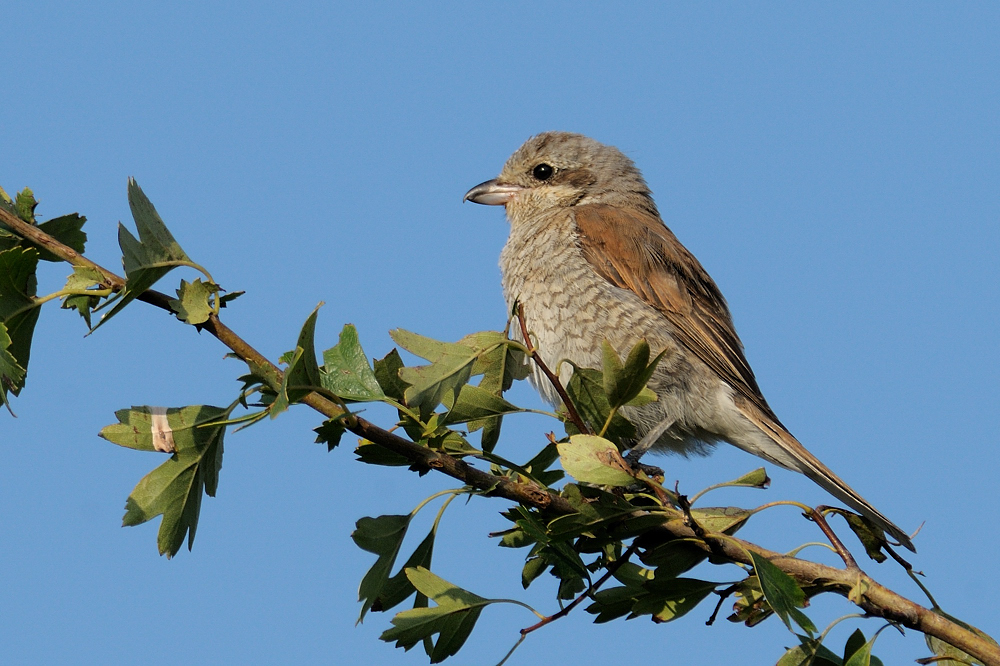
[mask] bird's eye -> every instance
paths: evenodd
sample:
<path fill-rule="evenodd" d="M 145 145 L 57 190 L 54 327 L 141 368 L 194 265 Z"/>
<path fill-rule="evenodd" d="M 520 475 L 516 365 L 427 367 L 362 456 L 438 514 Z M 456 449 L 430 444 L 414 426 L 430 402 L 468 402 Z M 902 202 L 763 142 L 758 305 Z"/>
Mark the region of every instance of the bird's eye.
<path fill-rule="evenodd" d="M 550 178 L 554 174 L 554 169 L 550 164 L 543 163 L 534 167 L 532 174 L 534 178 L 540 181 L 544 181 Z"/>

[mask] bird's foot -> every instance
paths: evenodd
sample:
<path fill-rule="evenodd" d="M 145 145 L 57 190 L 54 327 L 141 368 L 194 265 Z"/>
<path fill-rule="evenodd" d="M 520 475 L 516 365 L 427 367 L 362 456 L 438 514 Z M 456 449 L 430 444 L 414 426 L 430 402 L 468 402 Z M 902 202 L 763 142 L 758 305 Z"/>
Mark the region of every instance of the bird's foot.
<path fill-rule="evenodd" d="M 625 456 L 625 460 L 632 469 L 641 471 L 651 478 L 663 478 L 665 472 L 657 466 L 642 464 L 640 460 L 645 451 L 639 450 L 637 447 L 630 450 L 628 454 Z"/>
<path fill-rule="evenodd" d="M 641 457 L 652 448 L 659 439 L 675 422 L 671 419 L 664 419 L 646 433 L 640 441 L 633 447 L 629 451 L 625 458 L 627 462 L 633 469 L 640 470 L 640 469 L 652 478 L 658 477 L 662 478 L 664 474 L 663 470 L 655 466 L 645 465 L 640 462 Z"/>

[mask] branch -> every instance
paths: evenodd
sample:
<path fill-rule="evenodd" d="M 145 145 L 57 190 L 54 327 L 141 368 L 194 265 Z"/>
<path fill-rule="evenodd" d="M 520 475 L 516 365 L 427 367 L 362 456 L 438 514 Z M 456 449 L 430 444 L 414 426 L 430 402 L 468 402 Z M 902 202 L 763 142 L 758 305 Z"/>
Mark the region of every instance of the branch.
<path fill-rule="evenodd" d="M 680 520 L 665 520 L 663 524 L 644 536 L 644 543 L 662 543 L 682 539 L 714 556 L 721 554 L 730 562 L 752 564 L 748 551 L 765 557 L 803 586 L 820 586 L 847 597 L 860 581 L 868 585 L 855 603 L 870 615 L 880 617 L 942 640 L 978 659 L 988 666 L 1000 666 L 1000 648 L 986 639 L 935 612 L 905 598 L 879 584 L 859 569 L 840 569 L 781 554 L 731 536 L 720 538 L 708 534 L 700 535 Z M 353 433 L 406 458 L 418 469 L 434 469 L 478 489 L 491 496 L 499 497 L 555 515 L 576 513 L 574 507 L 560 495 L 523 477 L 517 480 L 494 475 L 475 468 L 458 458 L 425 447 L 391 433 L 362 418 L 352 415 L 344 425 Z M 119 291 L 125 287 L 126 280 L 85 257 L 0 207 L 0 222 L 16 234 L 43 248 L 72 265 L 89 267 L 102 273 L 107 288 Z M 256 364 L 270 387 L 277 391 L 284 375 L 280 369 L 223 323 L 214 313 L 202 327 L 243 360 Z M 344 408 L 313 392 L 302 401 L 328 418 L 345 415 Z M 150 289 L 138 299 L 171 313 L 170 296 Z"/>

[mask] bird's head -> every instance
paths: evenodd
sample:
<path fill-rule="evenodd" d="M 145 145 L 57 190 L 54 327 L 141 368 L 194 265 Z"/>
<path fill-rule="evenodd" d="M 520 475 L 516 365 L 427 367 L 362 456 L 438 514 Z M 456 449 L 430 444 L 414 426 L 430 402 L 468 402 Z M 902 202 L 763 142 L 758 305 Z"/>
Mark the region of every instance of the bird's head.
<path fill-rule="evenodd" d="M 474 187 L 466 193 L 465 200 L 488 205 L 506 205 L 509 217 L 514 221 L 523 211 L 535 214 L 557 208 L 599 203 L 640 209 L 657 215 L 648 186 L 630 158 L 614 147 L 602 144 L 581 134 L 562 132 L 545 132 L 529 139 L 508 159 L 499 176 Z"/>

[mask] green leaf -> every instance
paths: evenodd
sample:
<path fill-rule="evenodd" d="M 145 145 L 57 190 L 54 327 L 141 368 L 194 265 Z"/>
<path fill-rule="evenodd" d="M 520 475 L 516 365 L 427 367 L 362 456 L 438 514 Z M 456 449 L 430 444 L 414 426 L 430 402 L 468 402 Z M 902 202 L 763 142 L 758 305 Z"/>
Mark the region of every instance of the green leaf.
<path fill-rule="evenodd" d="M 182 279 L 177 293 L 178 299 L 171 299 L 169 304 L 179 320 L 194 325 L 202 324 L 207 321 L 214 310 L 210 299 L 217 296 L 219 289 L 218 285 L 203 281 L 197 277 L 191 284 Z"/>
<path fill-rule="evenodd" d="M 815 626 L 809 618 L 798 609 L 805 606 L 805 595 L 794 579 L 780 569 L 767 559 L 751 551 L 747 551 L 751 558 L 756 575 L 765 598 L 773 611 L 780 617 L 789 630 L 793 630 L 792 625 L 792 620 L 811 636 L 817 631 Z"/>
<path fill-rule="evenodd" d="M 380 637 L 383 641 L 396 643 L 396 647 L 410 648 L 418 642 L 439 635 L 428 652 L 431 663 L 438 663 L 457 653 L 470 634 L 483 608 L 497 601 L 481 597 L 456 586 L 440 578 L 423 567 L 405 569 L 406 575 L 417 590 L 436 602 L 437 606 L 429 608 L 417 608 L 399 613 L 391 621 L 394 627 L 384 632 Z"/>
<path fill-rule="evenodd" d="M 846 511 L 840 512 L 853 532 L 858 537 L 870 558 L 879 563 L 884 561 L 888 558 L 882 551 L 882 547 L 887 543 L 883 530 L 861 516 Z"/>
<path fill-rule="evenodd" d="M 420 419 L 426 421 L 448 393 L 453 400 L 462 387 L 469 381 L 473 365 L 481 352 L 461 344 L 439 342 L 401 329 L 390 331 L 390 336 L 401 346 L 415 354 L 430 361 L 430 365 L 400 368 L 399 377 L 411 386 L 405 389 L 404 397 L 407 405 L 419 409 Z"/>
<path fill-rule="evenodd" d="M 646 593 L 639 588 L 618 586 L 601 590 L 593 595 L 594 603 L 586 607 L 585 611 L 595 615 L 594 623 L 605 623 L 630 614 L 638 599 L 646 597 Z"/>
<path fill-rule="evenodd" d="M 484 375 L 478 387 L 500 398 L 511 386 L 514 381 L 525 379 L 530 373 L 530 367 L 523 352 L 517 348 L 502 334 L 496 333 L 496 347 L 482 354 L 474 365 L 472 375 Z M 503 419 L 501 415 L 469 422 L 470 432 L 482 429 L 481 448 L 488 453 L 493 451 L 499 439 Z M 485 343 L 489 341 L 484 334 L 479 334 L 479 338 L 470 342 Z M 465 337 L 463 341 L 470 340 Z"/>
<path fill-rule="evenodd" d="M 459 424 L 495 416 L 520 412 L 522 410 L 504 399 L 489 392 L 480 387 L 467 384 L 461 387 L 457 400 L 453 400 L 453 394 L 446 394 L 443 398 L 443 403 L 449 411 L 441 423 L 445 425 Z"/>
<path fill-rule="evenodd" d="M 115 412 L 120 424 L 110 425 L 101 430 L 100 436 L 118 445 L 139 450 L 173 452 L 171 458 L 151 472 L 138 483 L 127 500 L 123 526 L 135 526 L 162 514 L 157 541 L 160 554 L 166 554 L 170 558 L 178 552 L 187 534 L 189 551 L 192 546 L 199 518 L 202 493 L 215 496 L 222 462 L 225 425 L 209 425 L 227 419 L 233 409 L 201 405 L 178 408 L 135 407 Z"/>
<path fill-rule="evenodd" d="M 773 614 L 765 599 L 760 587 L 760 583 L 755 575 L 748 577 L 736 584 L 734 594 L 735 598 L 734 611 L 727 619 L 732 622 L 744 622 L 746 626 L 753 627 L 762 622 Z"/>
<path fill-rule="evenodd" d="M 430 567 L 433 553 L 433 547 L 437 530 L 433 528 L 415 549 L 399 571 L 387 581 L 378 597 L 374 601 L 371 610 L 377 612 L 386 611 L 401 603 L 415 592 L 415 588 L 406 574 L 406 570 L 419 567 L 425 569 Z M 414 607 L 426 607 L 426 596 L 421 593 L 423 601 Z"/>
<path fill-rule="evenodd" d="M 338 344 L 323 353 L 324 363 L 320 376 L 322 386 L 346 401 L 371 401 L 384 399 L 385 395 L 372 368 L 360 344 L 356 328 L 351 324 L 347 324 L 341 332 Z"/>
<path fill-rule="evenodd" d="M 579 481 L 608 486 L 628 486 L 636 481 L 629 472 L 616 446 L 606 439 L 591 435 L 572 435 L 569 442 L 558 443 L 558 448 L 562 465 L 566 472 Z"/>
<path fill-rule="evenodd" d="M 363 602 L 358 622 L 362 622 L 365 616 L 382 593 L 389 579 L 390 573 L 412 518 L 411 515 L 383 515 L 376 518 L 364 517 L 357 521 L 356 528 L 351 537 L 359 547 L 378 556 L 377 560 L 362 579 L 359 589 L 359 601 Z"/>
<path fill-rule="evenodd" d="M 380 387 L 384 394 L 399 403 L 403 403 L 405 390 L 410 385 L 399 378 L 399 370 L 405 366 L 397 350 L 393 349 L 382 359 L 374 360 L 374 373 Z"/>
<path fill-rule="evenodd" d="M 523 380 L 530 375 L 531 369 L 523 352 L 518 348 L 516 343 L 507 338 L 504 334 L 496 332 L 482 332 L 467 336 L 458 342 L 481 352 L 473 369 L 473 375 L 484 375 L 479 387 L 496 395 L 500 395 L 511 387 L 514 381 Z"/>
<path fill-rule="evenodd" d="M 0 321 L 0 403 L 9 408 L 9 404 L 6 393 L 13 387 L 23 386 L 25 372 L 14 357 L 8 350 L 11 344 L 11 340 L 7 332 L 6 326 Z"/>
<path fill-rule="evenodd" d="M 358 457 L 358 461 L 368 464 L 384 466 L 409 466 L 413 464 L 410 460 L 399 454 L 366 440 L 362 440 L 354 451 Z"/>
<path fill-rule="evenodd" d="M 80 254 L 84 254 L 87 238 L 86 233 L 82 231 L 82 227 L 86 221 L 85 217 L 73 213 L 52 219 L 38 225 L 39 229 Z M 44 261 L 59 262 L 64 261 L 43 248 L 38 248 L 40 252 L 39 258 Z"/>
<path fill-rule="evenodd" d="M 561 470 L 547 470 L 559 458 L 558 445 L 550 443 L 543 447 L 540 452 L 522 466 L 525 470 L 529 472 L 532 479 L 545 486 L 550 486 L 563 478 L 565 473 Z"/>
<path fill-rule="evenodd" d="M 656 622 L 666 622 L 679 618 L 697 606 L 701 601 L 715 590 L 718 585 L 712 582 L 686 578 L 669 578 L 664 581 L 660 581 L 655 578 L 643 587 L 650 593 L 636 602 L 632 609 L 632 613 L 636 615 L 651 614 Z"/>
<path fill-rule="evenodd" d="M 822 644 L 818 639 L 797 635 L 801 645 L 788 649 L 778 661 L 776 666 L 843 666 L 843 660 Z"/>
<path fill-rule="evenodd" d="M 324 421 L 320 426 L 314 429 L 317 434 L 316 443 L 326 443 L 329 451 L 331 451 L 339 445 L 342 436 L 346 430 L 341 421 L 341 417 L 335 417 Z"/>
<path fill-rule="evenodd" d="M 4 324 L 10 341 L 5 349 L 15 360 L 21 372 L 12 372 L 3 379 L 3 391 L 9 391 L 17 397 L 24 385 L 27 371 L 34 328 L 41 310 L 33 304 L 37 282 L 35 275 L 38 259 L 38 251 L 32 248 L 13 248 L 0 253 L 0 323 Z"/>
<path fill-rule="evenodd" d="M 631 350 L 623 365 L 614 349 L 606 339 L 602 343 L 603 388 L 611 407 L 619 407 L 631 403 L 644 394 L 641 405 L 656 399 L 655 393 L 645 388 L 664 353 L 662 352 L 650 362 L 650 348 L 645 339 L 641 339 Z"/>
<path fill-rule="evenodd" d="M 616 352 L 609 342 L 606 339 L 602 341 L 602 377 L 605 394 L 612 405 L 620 405 L 619 383 L 621 382 L 623 370 L 623 366 Z M 648 357 L 648 343 L 644 348 Z M 646 341 L 642 340 L 640 345 Z"/>
<path fill-rule="evenodd" d="M 881 631 L 877 631 L 870 640 L 866 641 L 863 633 L 858 628 L 849 638 L 845 646 L 845 653 L 843 661 L 843 666 L 882 666 L 881 660 L 871 654 L 874 643 Z"/>
<path fill-rule="evenodd" d="M 766 489 L 770 484 L 770 480 L 766 473 L 766 469 L 762 467 L 754 470 L 732 481 L 719 484 L 719 487 L 749 487 L 761 489 Z"/>
<path fill-rule="evenodd" d="M 720 532 L 731 535 L 741 528 L 752 515 L 752 512 L 738 507 L 703 507 L 691 509 L 690 514 L 706 532 Z"/>
<path fill-rule="evenodd" d="M 691 500 L 692 503 L 702 496 L 716 489 L 727 487 L 749 487 L 761 489 L 766 489 L 770 484 L 770 480 L 764 468 L 758 468 L 734 480 L 712 485 L 697 493 Z"/>
<path fill-rule="evenodd" d="M 417 356 L 433 362 L 443 357 L 451 355 L 458 355 L 462 356 L 476 353 L 477 349 L 465 344 L 444 342 L 402 329 L 394 329 L 389 332 L 391 338 L 403 348 Z"/>
<path fill-rule="evenodd" d="M 603 376 L 601 371 L 576 367 L 566 387 L 568 395 L 582 418 L 594 432 L 600 431 L 611 412 L 611 407 L 603 387 Z M 616 412 L 605 435 L 610 440 L 618 442 L 636 439 L 635 427 L 619 413 Z M 567 423 L 567 429 L 575 433 L 571 423 Z"/>
<path fill-rule="evenodd" d="M 229 302 L 233 301 L 245 294 L 245 291 L 235 291 L 223 295 L 219 297 L 219 308 L 225 308 Z"/>
<path fill-rule="evenodd" d="M 707 555 L 703 550 L 683 541 L 672 541 L 659 545 L 642 555 L 642 562 L 657 568 L 657 575 L 663 579 L 682 574 L 707 559 Z M 689 512 L 706 533 L 722 533 L 730 535 L 734 534 L 747 522 L 752 512 L 735 507 L 707 507 L 693 509 Z"/>
<path fill-rule="evenodd" d="M 68 290 L 89 290 L 95 287 L 100 287 L 105 277 L 96 269 L 86 266 L 75 266 L 72 273 L 68 278 L 64 288 Z M 91 319 L 91 313 L 97 306 L 104 296 L 69 295 L 63 298 L 61 309 L 76 309 L 84 319 L 88 329 L 92 328 Z"/>
<path fill-rule="evenodd" d="M 531 555 L 543 559 L 537 566 L 541 567 L 538 573 L 550 564 L 553 568 L 553 574 L 560 579 L 560 588 L 558 594 L 559 599 L 572 598 L 574 592 L 582 590 L 585 585 L 584 580 L 589 578 L 589 572 L 579 554 L 566 542 L 551 537 L 536 515 L 520 506 L 513 509 L 521 517 L 515 520 L 515 525 L 524 532 L 527 538 L 532 539 L 538 543 L 538 547 L 532 550 Z M 524 584 L 530 583 L 533 578 L 523 579 Z"/>
<path fill-rule="evenodd" d="M 41 224 L 37 225 L 40 230 L 79 253 L 83 254 L 87 237 L 81 228 L 87 219 L 74 213 L 53 219 Z M 0 250 L 7 250 L 15 247 L 34 248 L 39 252 L 39 259 L 51 262 L 59 262 L 64 261 L 43 247 L 0 228 Z M 30 214 L 31 219 L 21 219 L 34 225 L 34 215 Z M 19 212 L 12 210 L 15 214 Z"/>
<path fill-rule="evenodd" d="M 282 383 L 270 411 L 271 418 L 275 418 L 279 414 L 287 409 L 289 405 L 297 402 L 313 391 L 321 386 L 320 372 L 317 364 L 314 341 L 315 327 L 320 304 L 307 318 L 300 332 L 296 348 L 285 372 Z"/>
<path fill-rule="evenodd" d="M 20 192 L 16 194 L 14 205 L 17 214 L 23 221 L 31 224 L 35 224 L 34 211 L 38 204 L 38 202 L 35 198 L 31 189 L 26 187 Z"/>
<path fill-rule="evenodd" d="M 129 203 L 139 236 L 139 241 L 123 225 L 119 224 L 119 243 L 123 253 L 123 261 L 127 279 L 127 284 L 111 311 L 102 316 L 95 329 L 111 318 L 137 297 L 149 289 L 162 277 L 176 266 L 191 263 L 190 259 L 172 236 L 153 206 L 134 179 L 129 178 L 128 187 Z"/>

